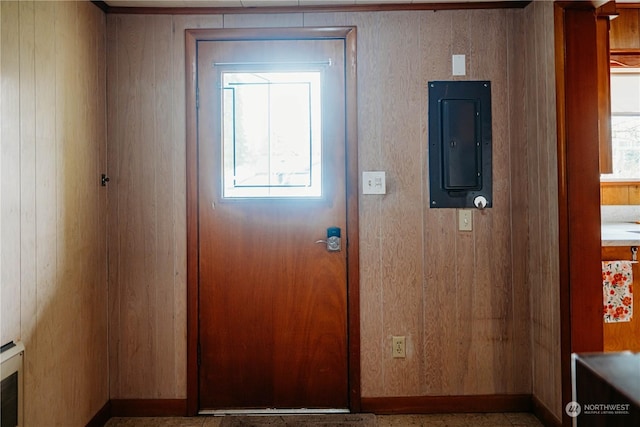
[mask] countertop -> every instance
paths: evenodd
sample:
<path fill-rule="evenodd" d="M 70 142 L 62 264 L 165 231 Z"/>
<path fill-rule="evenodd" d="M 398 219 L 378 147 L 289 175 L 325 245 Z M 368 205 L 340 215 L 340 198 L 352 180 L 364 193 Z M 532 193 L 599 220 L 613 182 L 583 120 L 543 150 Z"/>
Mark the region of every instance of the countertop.
<path fill-rule="evenodd" d="M 601 227 L 601 246 L 640 246 L 640 224 L 632 222 L 613 222 L 609 223 L 603 223 Z"/>

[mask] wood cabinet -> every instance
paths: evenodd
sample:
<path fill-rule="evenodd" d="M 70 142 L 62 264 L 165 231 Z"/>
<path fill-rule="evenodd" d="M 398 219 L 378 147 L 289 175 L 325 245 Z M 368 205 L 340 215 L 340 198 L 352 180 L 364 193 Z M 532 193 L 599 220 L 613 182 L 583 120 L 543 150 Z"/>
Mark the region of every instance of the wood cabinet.
<path fill-rule="evenodd" d="M 633 295 L 633 305 L 634 311 L 633 316 L 630 322 L 608 323 L 604 323 L 603 330 L 604 351 L 610 352 L 628 350 L 638 352 L 640 351 L 640 299 L 635 292 Z M 613 247 L 602 247 L 602 261 L 627 260 L 631 259 L 631 252 L 629 246 L 617 246 Z M 636 290 L 640 281 L 640 269 L 639 264 L 633 264 L 633 286 Z"/>
<path fill-rule="evenodd" d="M 610 43 L 611 65 L 625 67 L 640 67 L 640 8 L 622 8 L 622 3 L 618 7 L 618 16 L 611 21 L 610 36 Z"/>
<path fill-rule="evenodd" d="M 640 50 L 640 9 L 635 8 L 625 9 L 619 8 L 617 17 L 611 21 L 610 46 L 612 51 Z"/>

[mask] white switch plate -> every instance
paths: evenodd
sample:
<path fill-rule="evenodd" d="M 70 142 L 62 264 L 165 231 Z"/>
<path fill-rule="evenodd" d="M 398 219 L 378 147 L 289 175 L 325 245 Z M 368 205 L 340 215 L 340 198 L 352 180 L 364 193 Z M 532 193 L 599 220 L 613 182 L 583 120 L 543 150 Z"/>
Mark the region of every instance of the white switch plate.
<path fill-rule="evenodd" d="M 472 231 L 473 219 L 472 220 L 473 211 L 468 209 L 459 209 L 458 212 L 459 216 L 458 220 L 459 224 L 458 231 Z"/>
<path fill-rule="evenodd" d="M 363 171 L 362 182 L 363 194 L 386 194 L 386 188 L 385 171 Z"/>
<path fill-rule="evenodd" d="M 466 60 L 465 55 L 452 55 L 452 75 L 455 76 L 462 76 L 466 75 Z"/>

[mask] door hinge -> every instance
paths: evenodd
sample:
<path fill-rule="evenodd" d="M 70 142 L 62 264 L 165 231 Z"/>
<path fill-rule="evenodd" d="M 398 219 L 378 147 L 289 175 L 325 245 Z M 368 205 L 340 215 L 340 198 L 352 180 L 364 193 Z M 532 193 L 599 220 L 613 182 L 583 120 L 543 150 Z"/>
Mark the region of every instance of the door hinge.
<path fill-rule="evenodd" d="M 199 109 L 199 87 L 196 87 L 196 109 Z"/>

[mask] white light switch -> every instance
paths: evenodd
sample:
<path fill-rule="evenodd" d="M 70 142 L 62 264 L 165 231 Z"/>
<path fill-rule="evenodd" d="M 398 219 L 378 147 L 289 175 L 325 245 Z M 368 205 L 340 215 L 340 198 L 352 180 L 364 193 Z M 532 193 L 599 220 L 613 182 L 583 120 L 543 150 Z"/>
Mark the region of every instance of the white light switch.
<path fill-rule="evenodd" d="M 459 231 L 472 231 L 473 219 L 472 220 L 473 211 L 468 209 L 461 209 L 457 211 L 459 215 L 458 222 L 458 227 Z"/>
<path fill-rule="evenodd" d="M 466 64 L 465 55 L 452 55 L 452 75 L 455 76 L 462 76 L 466 75 Z"/>
<path fill-rule="evenodd" d="M 363 190 L 363 194 L 386 194 L 385 171 L 363 171 L 362 184 Z"/>

